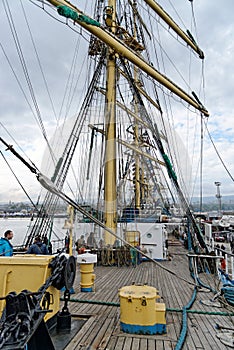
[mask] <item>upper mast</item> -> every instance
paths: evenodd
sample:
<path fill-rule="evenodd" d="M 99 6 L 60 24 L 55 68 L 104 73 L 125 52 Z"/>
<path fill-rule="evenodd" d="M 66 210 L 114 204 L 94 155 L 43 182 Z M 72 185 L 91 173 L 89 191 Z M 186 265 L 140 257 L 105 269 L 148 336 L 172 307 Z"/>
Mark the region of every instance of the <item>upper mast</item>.
<path fill-rule="evenodd" d="M 136 151 L 135 154 L 135 179 L 133 179 L 135 186 L 135 208 L 139 210 L 140 210 L 141 200 L 141 196 L 140 175 L 140 162 L 139 155 Z M 137 119 L 135 122 L 134 129 L 134 141 L 136 148 L 138 148 L 139 142 L 139 127 Z M 138 100 L 136 95 L 136 93 L 134 97 L 135 101 L 134 106 L 134 111 L 135 115 L 138 115 Z M 138 67 L 134 65 L 134 80 L 137 81 L 138 79 Z M 134 38 L 136 41 L 136 19 L 134 14 Z"/>
<path fill-rule="evenodd" d="M 107 68 L 106 93 L 105 116 L 105 173 L 104 190 L 105 212 L 104 221 L 105 225 L 113 231 L 116 232 L 117 224 L 117 206 L 116 165 L 116 93 L 116 57 L 114 51 L 110 46 L 107 51 Z M 106 24 L 111 32 L 115 34 L 116 0 L 109 0 L 106 10 Z M 114 245 L 115 237 L 105 230 L 104 240 L 106 245 Z"/>
<path fill-rule="evenodd" d="M 47 0 L 57 7 L 59 14 L 71 19 L 76 22 L 108 46 L 106 51 L 107 65 L 107 75 L 105 97 L 105 139 L 106 143 L 105 152 L 105 181 L 104 196 L 105 206 L 104 223 L 106 227 L 105 236 L 105 245 L 113 245 L 116 237 L 108 232 L 108 228 L 115 232 L 117 228 L 117 198 L 116 175 L 116 78 L 116 61 L 119 56 L 123 64 L 125 59 L 131 62 L 134 67 L 134 76 L 130 81 L 137 81 L 138 69 L 140 69 L 148 75 L 192 106 L 206 116 L 209 116 L 208 112 L 200 102 L 193 92 L 190 94 L 186 92 L 154 68 L 150 62 L 146 61 L 138 51 L 124 39 L 123 31 L 118 38 L 116 18 L 116 0 L 108 0 L 108 5 L 105 9 L 106 19 L 105 26 L 85 15 L 74 6 L 65 0 Z M 136 177 L 135 184 L 137 189 L 135 205 L 136 209 L 140 207 L 140 193 L 139 188 L 140 182 L 139 155 L 136 151 L 135 156 Z M 169 22 L 167 21 L 169 16 L 159 13 L 166 21 L 176 32 L 179 36 L 179 31 L 173 21 Z M 134 128 L 135 140 L 135 148 L 138 150 L 139 124 Z M 203 55 L 196 45 L 189 39 L 185 41 L 197 52 L 199 52 L 200 58 Z M 148 0 L 152 8 L 157 12 L 158 8 L 156 2 Z M 139 116 L 137 106 L 133 112 L 135 116 Z M 185 33 L 181 30 L 183 40 Z M 171 167 L 171 164 L 167 163 L 167 168 Z M 166 158 L 167 155 L 161 152 Z"/>
<path fill-rule="evenodd" d="M 189 94 L 182 89 L 165 76 L 159 72 L 151 65 L 138 55 L 128 46 L 124 42 L 114 35 L 109 31 L 102 27 L 100 23 L 92 19 L 79 10 L 75 6 L 64 0 L 47 0 L 52 4 L 58 8 L 59 14 L 71 19 L 76 22 L 102 41 L 114 50 L 115 54 L 118 54 L 127 59 L 165 87 L 206 116 L 210 116 L 208 112 L 198 99 L 192 95 Z"/>

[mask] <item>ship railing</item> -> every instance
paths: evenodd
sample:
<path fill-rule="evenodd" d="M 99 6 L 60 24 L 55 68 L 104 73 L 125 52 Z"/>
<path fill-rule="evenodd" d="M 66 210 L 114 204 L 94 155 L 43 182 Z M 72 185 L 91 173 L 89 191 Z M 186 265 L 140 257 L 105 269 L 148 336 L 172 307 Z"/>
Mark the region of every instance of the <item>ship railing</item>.
<path fill-rule="evenodd" d="M 206 244 L 210 251 L 214 251 L 216 256 L 220 256 L 220 260 L 216 260 L 216 269 L 218 273 L 218 275 L 220 275 L 221 265 L 221 258 L 224 258 L 226 263 L 225 271 L 223 271 L 233 282 L 234 284 L 234 253 L 233 255 L 231 251 L 229 251 L 230 247 L 229 242 L 225 243 L 225 249 L 216 246 L 217 242 L 214 241 L 214 238 L 209 235 L 210 236 L 205 236 Z M 210 226 L 210 231 L 211 229 L 211 225 L 207 225 Z"/>
<path fill-rule="evenodd" d="M 218 256 L 220 256 L 220 261 L 223 257 L 224 258 L 226 263 L 225 270 L 226 271 L 222 271 L 232 280 L 234 284 L 234 254 L 230 253 L 232 252 L 227 252 L 226 249 L 216 248 L 215 246 L 215 254 Z M 217 263 L 216 266 L 218 272 L 221 267 Z"/>
<path fill-rule="evenodd" d="M 59 239 L 55 240 L 51 240 L 52 245 L 53 249 L 53 253 L 55 253 L 62 250 L 62 248 L 63 250 L 65 246 L 65 242 L 64 239 Z"/>
<path fill-rule="evenodd" d="M 207 262 L 215 261 L 215 266 L 217 266 L 217 261 L 220 260 L 220 256 L 213 254 L 212 255 L 206 254 L 197 254 L 189 252 L 187 255 L 189 259 L 191 264 L 192 264 L 192 268 L 195 280 L 199 279 L 199 273 L 201 270 L 201 266 L 203 266 L 202 272 L 207 270 L 207 264 L 204 264 L 204 261 L 209 261 Z"/>
<path fill-rule="evenodd" d="M 221 280 L 221 276 L 222 272 L 226 275 L 227 279 L 234 284 L 234 254 L 223 249 L 219 248 L 215 248 L 212 255 L 202 254 L 190 254 L 192 253 L 187 254 L 192 263 L 192 265 L 194 273 L 195 281 L 197 277 L 198 279 L 199 273 L 199 263 L 203 260 L 201 259 L 210 260 L 212 259 L 214 263 L 214 270 L 216 270 L 217 277 L 218 275 Z M 221 262 L 224 258 L 225 260 L 225 266 L 224 271 L 221 264 Z"/>

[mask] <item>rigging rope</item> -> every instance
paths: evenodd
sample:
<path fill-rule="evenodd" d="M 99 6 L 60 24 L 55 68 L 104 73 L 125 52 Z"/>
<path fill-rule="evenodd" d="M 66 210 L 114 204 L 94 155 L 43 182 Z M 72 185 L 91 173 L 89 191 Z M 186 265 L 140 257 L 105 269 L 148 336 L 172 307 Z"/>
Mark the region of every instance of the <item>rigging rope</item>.
<path fill-rule="evenodd" d="M 105 53 L 103 53 L 99 60 L 97 67 L 92 79 L 88 90 L 80 111 L 76 119 L 73 127 L 71 132 L 71 136 L 69 137 L 61 158 L 57 164 L 57 168 L 53 178 L 54 182 L 60 190 L 63 186 L 66 178 L 78 141 L 81 132 L 81 128 L 83 124 L 86 114 L 86 110 L 92 100 L 93 94 L 95 90 L 94 88 L 99 77 L 105 60 Z M 51 232 L 51 227 L 56 206 L 58 202 L 59 198 L 51 193 L 47 192 L 35 224 L 28 239 L 31 240 L 26 243 L 31 243 L 34 237 L 40 233 L 44 232 L 44 235 L 47 235 L 46 232 Z"/>
<path fill-rule="evenodd" d="M 208 253 L 208 249 L 205 242 L 199 227 L 197 224 L 196 220 L 190 209 L 186 199 L 180 187 L 175 174 L 173 170 L 169 159 L 165 152 L 156 123 L 153 124 L 151 119 L 150 119 L 146 109 L 145 110 L 144 104 L 135 82 L 127 66 L 122 58 L 120 58 L 125 71 L 129 78 L 130 83 L 133 91 L 136 95 L 142 109 L 143 115 L 149 125 L 152 125 L 152 130 L 151 128 L 152 133 L 162 157 L 164 158 L 167 170 L 170 178 L 171 178 L 179 196 L 180 200 L 186 211 L 186 214 L 189 218 L 193 226 L 194 231 L 199 242 L 201 247 Z M 195 250 L 195 245 L 193 245 L 193 246 Z"/>
<path fill-rule="evenodd" d="M 182 315 L 183 313 L 182 320 L 182 327 L 179 338 L 175 347 L 175 350 L 179 350 L 182 349 L 184 342 L 186 338 L 187 332 L 187 313 L 188 311 L 192 306 L 195 301 L 197 293 L 197 287 L 195 287 L 191 299 L 187 305 L 182 308 Z"/>
<path fill-rule="evenodd" d="M 29 200 L 32 205 L 33 205 L 34 209 L 36 209 L 38 212 L 38 210 L 36 206 L 26 191 L 24 187 L 20 181 L 19 180 L 9 163 L 3 154 L 1 150 L 0 152 L 4 160 L 12 173 L 22 189 L 26 196 Z M 2 141 L 1 137 L 0 140 Z"/>
<path fill-rule="evenodd" d="M 45 86 L 49 99 L 49 100 L 51 104 L 52 110 L 54 114 L 55 119 L 57 119 L 55 109 L 50 92 L 49 91 L 48 83 L 47 82 L 43 69 L 38 52 L 36 46 L 32 33 L 28 20 L 26 14 L 22 1 L 23 0 L 20 0 L 21 5 L 26 24 L 27 24 L 28 31 L 30 35 L 31 40 L 36 56 L 38 63 L 43 79 Z"/>
<path fill-rule="evenodd" d="M 227 173 L 233 182 L 234 180 L 234 178 L 228 169 L 223 160 L 219 152 L 218 151 L 217 147 L 216 147 L 214 142 L 212 138 L 208 128 L 207 123 L 205 123 L 206 129 L 208 133 L 208 135 L 213 146 L 217 155 L 221 162 Z"/>
<path fill-rule="evenodd" d="M 203 119 L 201 115 L 201 132 L 200 149 L 200 212 L 202 212 L 202 205 L 203 191 L 202 193 L 203 187 L 202 188 L 203 181 L 203 150 L 204 140 L 203 123 Z"/>
<path fill-rule="evenodd" d="M 37 174 L 37 178 L 41 185 L 50 192 L 57 197 L 62 199 L 69 204 L 75 209 L 76 209 L 85 216 L 86 216 L 93 222 L 104 229 L 126 245 L 133 249 L 137 252 L 144 256 L 158 266 L 171 274 L 175 275 L 178 278 L 190 285 L 195 285 L 194 283 L 187 280 L 168 268 L 159 263 L 143 252 L 135 247 L 118 235 L 108 227 L 101 221 L 96 218 L 88 212 L 81 206 L 75 202 L 64 193 L 56 187 L 56 185 L 49 179 L 40 173 L 35 169 L 32 169 L 31 165 L 24 160 L 22 158 L 16 151 L 13 151 L 12 146 L 10 149 L 13 154 L 18 158 L 28 167 L 30 171 Z M 0 138 L 1 142 L 3 140 Z"/>
<path fill-rule="evenodd" d="M 194 286 L 195 284 L 180 276 L 176 273 L 168 268 L 167 268 L 143 252 L 132 245 L 121 237 L 119 236 L 102 222 L 96 218 L 88 212 L 81 206 L 75 202 L 64 193 L 63 192 L 58 190 L 54 184 L 47 178 L 43 175 L 39 173 L 37 175 L 38 182 L 39 181 L 43 187 L 55 194 L 80 212 L 85 216 L 86 216 L 93 222 L 104 229 L 126 245 L 130 247 L 136 251 L 137 252 L 144 256 L 158 266 L 168 272 L 176 276 L 180 279 L 189 284 Z"/>
<path fill-rule="evenodd" d="M 27 67 L 27 66 L 21 47 L 14 22 L 9 5 L 7 0 L 3 0 L 3 4 L 4 8 L 8 21 L 12 35 L 18 55 L 23 71 L 26 81 L 27 82 L 30 94 L 32 100 L 36 111 L 38 122 L 40 126 L 43 136 L 47 144 L 51 154 L 52 160 L 53 158 L 53 153 L 49 143 L 43 123 L 41 114 L 36 98 L 33 87 Z"/>
<path fill-rule="evenodd" d="M 69 302 L 78 303 L 83 303 L 100 305 L 113 306 L 119 307 L 121 303 L 117 302 L 110 302 L 102 300 L 81 299 L 75 298 L 71 298 L 70 297 Z M 234 313 L 227 312 L 205 311 L 201 310 L 187 309 L 187 313 L 196 314 L 206 315 L 223 316 L 234 316 Z M 166 312 L 175 312 L 182 313 L 183 311 L 183 309 L 171 308 L 166 308 Z M 63 301 L 65 300 L 64 297 L 61 297 L 60 300 Z"/>
<path fill-rule="evenodd" d="M 162 71 L 162 68 L 160 69 L 160 61 L 162 64 L 164 73 L 166 74 L 165 71 L 164 60 L 165 54 L 166 56 L 166 60 L 170 60 L 170 62 L 177 71 L 178 71 L 171 60 L 170 59 L 166 54 L 163 48 L 161 44 L 159 27 L 157 24 L 157 34 L 158 40 L 156 37 L 156 32 L 152 26 L 152 25 L 151 21 L 154 16 L 154 12 L 153 14 L 150 10 L 148 14 L 149 16 L 149 22 L 151 26 L 153 35 L 151 39 L 155 42 L 157 39 L 157 43 L 153 46 L 154 48 L 155 56 L 157 60 L 157 65 L 158 69 Z M 182 186 L 186 189 L 186 185 L 184 184 L 185 180 L 182 175 L 181 172 L 181 165 L 178 161 L 178 154 L 180 154 L 177 149 L 177 142 L 175 141 L 173 145 L 173 149 L 178 151 L 174 153 L 173 157 L 172 157 L 170 148 L 169 150 L 171 158 L 172 159 L 174 164 L 176 163 L 178 164 L 177 169 L 178 177 L 180 174 L 180 181 Z M 168 96 L 163 89 L 161 89 L 163 93 L 163 97 L 166 109 L 168 114 L 170 113 L 172 120 L 172 124 L 173 122 L 173 117 L 171 109 L 171 101 L 170 103 L 171 96 Z M 160 58 L 157 54 L 156 48 L 157 48 L 159 47 L 161 52 Z M 171 133 L 168 137 L 169 141 L 171 139 L 173 140 L 174 136 L 172 132 Z M 180 76 L 183 80 L 184 82 L 184 76 L 187 74 L 185 73 L 182 74 L 178 72 Z M 192 89 L 190 88 L 191 84 L 189 79 L 189 84 L 185 82 L 188 89 Z M 155 18 L 156 23 L 162 25 L 162 23 Z M 193 52 L 190 49 L 190 60 L 191 62 L 191 57 Z M 171 5 L 175 11 L 176 11 L 173 4 L 171 2 Z M 186 139 L 190 141 L 191 141 L 191 137 Z M 167 103 L 169 103 L 169 107 L 167 109 Z M 190 67 L 189 69 L 189 78 L 190 76 Z M 202 60 L 202 62 L 202 67 L 204 64 Z M 166 130 L 165 125 L 164 126 L 164 130 Z M 170 30 L 168 34 L 171 34 Z M 195 144 L 195 138 L 194 140 L 194 146 Z M 188 166 L 187 165 L 186 172 L 188 168 Z M 189 110 L 188 106 L 187 109 Z M 158 60 L 161 59 L 161 61 Z M 168 97 L 167 99 L 165 98 Z M 187 144 L 188 146 L 188 141 Z M 182 184 L 183 181 L 183 186 Z"/>

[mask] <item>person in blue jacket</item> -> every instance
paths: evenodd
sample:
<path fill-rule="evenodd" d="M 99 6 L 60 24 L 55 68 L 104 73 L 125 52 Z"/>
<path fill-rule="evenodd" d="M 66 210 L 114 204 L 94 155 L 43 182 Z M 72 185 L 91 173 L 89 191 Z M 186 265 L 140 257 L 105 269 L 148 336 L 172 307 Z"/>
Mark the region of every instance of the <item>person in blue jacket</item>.
<path fill-rule="evenodd" d="M 44 244 L 41 240 L 40 236 L 36 236 L 33 243 L 28 249 L 26 253 L 29 254 L 47 255 L 49 254 L 46 244 Z"/>
<path fill-rule="evenodd" d="M 0 240 L 0 256 L 12 256 L 13 254 L 13 246 L 10 242 L 10 241 L 13 237 L 13 231 L 11 230 L 7 230 L 4 234 L 4 238 L 3 236 Z"/>

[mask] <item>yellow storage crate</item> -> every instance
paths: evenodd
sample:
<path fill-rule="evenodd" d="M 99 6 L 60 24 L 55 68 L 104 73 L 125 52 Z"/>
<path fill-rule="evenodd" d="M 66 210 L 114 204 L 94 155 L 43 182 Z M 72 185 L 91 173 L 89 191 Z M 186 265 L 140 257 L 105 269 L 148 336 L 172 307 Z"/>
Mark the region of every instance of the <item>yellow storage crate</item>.
<path fill-rule="evenodd" d="M 139 246 L 140 244 L 140 232 L 138 231 L 125 231 L 125 240 L 129 243 L 134 246 Z"/>
<path fill-rule="evenodd" d="M 28 290 L 31 292 L 37 292 L 39 288 L 43 285 L 47 278 L 50 276 L 51 272 L 50 268 L 47 267 L 54 256 L 48 255 L 30 255 L 17 255 L 10 257 L 0 257 L 0 296 L 5 297 L 8 293 L 13 292 L 19 293 L 23 290 Z M 50 286 L 47 291 L 53 295 L 53 304 L 51 304 L 49 308 L 52 312 L 47 313 L 44 320 L 47 320 L 55 315 L 59 311 L 60 303 L 60 291 L 55 288 Z M 0 311 L 1 315 L 5 305 L 5 301 L 0 299 Z"/>
<path fill-rule="evenodd" d="M 156 301 L 161 298 L 157 293 L 156 288 L 150 286 L 142 285 L 133 285 L 127 286 L 121 288 L 119 292 L 120 302 L 120 324 L 121 330 L 128 333 L 141 334 L 158 334 L 166 333 L 165 304 Z"/>

